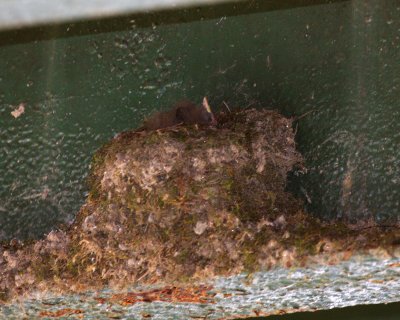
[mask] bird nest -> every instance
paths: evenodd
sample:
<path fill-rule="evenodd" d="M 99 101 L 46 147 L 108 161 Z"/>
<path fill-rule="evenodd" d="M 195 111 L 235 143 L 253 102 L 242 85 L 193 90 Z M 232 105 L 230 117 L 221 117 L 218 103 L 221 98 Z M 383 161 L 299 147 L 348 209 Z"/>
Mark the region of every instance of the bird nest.
<path fill-rule="evenodd" d="M 326 251 L 332 253 L 337 247 L 333 240 L 339 242 L 351 233 L 345 226 L 336 227 L 335 231 L 303 213 L 301 203 L 285 190 L 287 173 L 292 170 L 302 170 L 302 157 L 296 150 L 291 120 L 273 111 L 249 109 L 217 116 L 218 125 L 214 127 L 194 125 L 178 126 L 152 131 L 131 131 L 122 133 L 105 145 L 94 155 L 89 178 L 90 193 L 86 202 L 79 211 L 73 224 L 66 229 L 51 232 L 45 239 L 29 244 L 12 243 L 0 249 L 0 299 L 6 300 L 16 295 L 34 290 L 79 290 L 110 285 L 123 286 L 128 284 L 202 280 L 210 277 L 264 269 L 279 264 L 286 266 L 303 264 L 305 256 Z"/>

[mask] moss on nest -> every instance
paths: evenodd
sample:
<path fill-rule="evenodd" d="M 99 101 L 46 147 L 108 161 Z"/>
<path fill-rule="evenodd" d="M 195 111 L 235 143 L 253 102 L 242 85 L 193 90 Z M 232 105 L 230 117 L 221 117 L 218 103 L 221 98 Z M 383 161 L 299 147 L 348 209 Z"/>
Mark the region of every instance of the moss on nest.
<path fill-rule="evenodd" d="M 291 120 L 272 111 L 252 109 L 219 116 L 218 128 L 187 126 L 147 132 L 124 132 L 105 145 L 94 155 L 89 178 L 90 194 L 71 227 L 65 231 L 53 231 L 43 240 L 24 246 L 3 246 L 0 253 L 0 299 L 5 300 L 22 293 L 34 290 L 80 290 L 110 285 L 198 280 L 219 274 L 224 275 L 267 268 L 279 264 L 287 266 L 303 264 L 307 255 L 326 252 L 331 254 L 353 244 L 352 248 L 369 246 L 364 242 L 358 241 L 346 225 L 332 228 L 304 214 L 298 201 L 285 191 L 287 172 L 302 167 L 302 156 L 296 151 Z M 394 232 L 387 239 L 399 239 Z M 377 233 L 372 233 L 374 238 L 380 240 Z"/>

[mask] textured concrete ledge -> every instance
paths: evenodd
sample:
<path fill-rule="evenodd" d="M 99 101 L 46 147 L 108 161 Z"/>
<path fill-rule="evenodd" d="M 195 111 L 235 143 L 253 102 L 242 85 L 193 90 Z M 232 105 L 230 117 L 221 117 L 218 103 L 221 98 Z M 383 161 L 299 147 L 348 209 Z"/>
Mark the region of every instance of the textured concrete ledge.
<path fill-rule="evenodd" d="M 79 315 L 87 319 L 108 319 L 114 317 L 140 319 L 144 318 L 159 319 L 229 319 L 253 317 L 307 311 L 324 310 L 364 304 L 388 303 L 400 301 L 400 258 L 380 259 L 369 256 L 356 256 L 349 260 L 335 265 L 322 265 L 288 269 L 278 268 L 265 272 L 259 272 L 249 276 L 244 274 L 226 278 L 218 278 L 199 289 L 188 288 L 172 293 L 164 288 L 158 290 L 153 287 L 135 287 L 128 293 L 122 293 L 109 290 L 57 297 L 53 296 L 41 296 L 1 306 L 0 317 L 11 318 L 41 318 L 71 315 Z"/>

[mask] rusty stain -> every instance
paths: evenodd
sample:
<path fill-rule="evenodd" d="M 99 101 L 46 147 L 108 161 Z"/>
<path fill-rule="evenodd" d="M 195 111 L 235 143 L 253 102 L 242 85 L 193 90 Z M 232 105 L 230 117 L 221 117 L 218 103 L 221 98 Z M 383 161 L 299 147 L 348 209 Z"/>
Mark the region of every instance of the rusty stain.
<path fill-rule="evenodd" d="M 52 312 L 54 311 L 41 311 L 39 314 L 40 317 L 50 317 L 54 318 L 61 317 L 65 317 L 73 315 L 82 315 L 84 312 L 81 310 L 77 309 L 65 308 L 66 309 L 62 309 Z"/>
<path fill-rule="evenodd" d="M 153 316 L 149 313 L 141 313 L 141 316 L 144 318 L 150 318 Z"/>
<path fill-rule="evenodd" d="M 393 268 L 400 267 L 400 262 L 395 262 L 397 263 L 392 263 L 388 265 L 388 267 Z"/>
<path fill-rule="evenodd" d="M 208 292 L 213 288 L 209 286 L 199 286 L 190 288 L 176 287 L 166 287 L 161 289 L 157 289 L 149 291 L 137 292 L 130 292 L 123 294 L 114 294 L 108 301 L 117 303 L 124 306 L 132 305 L 139 302 L 152 302 L 156 301 L 171 302 L 202 303 L 215 303 L 213 298 L 216 294 Z M 103 298 L 95 298 L 100 303 L 105 303 L 107 300 Z"/>

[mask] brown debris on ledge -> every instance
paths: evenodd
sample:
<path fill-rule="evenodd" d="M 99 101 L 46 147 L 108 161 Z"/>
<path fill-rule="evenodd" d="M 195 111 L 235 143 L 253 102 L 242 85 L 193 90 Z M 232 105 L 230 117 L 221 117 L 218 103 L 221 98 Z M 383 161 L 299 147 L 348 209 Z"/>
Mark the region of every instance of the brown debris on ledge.
<path fill-rule="evenodd" d="M 15 243 L 0 248 L 0 300 L 5 301 L 22 294 L 34 291 L 78 291 L 109 286 L 125 287 L 140 283 L 185 283 L 205 280 L 216 275 L 227 275 L 270 268 L 276 265 L 291 266 L 304 264 L 308 256 L 326 254 L 323 262 L 334 263 L 351 256 L 352 250 L 373 248 L 382 243 L 389 246 L 400 240 L 395 229 L 384 236 L 372 228 L 356 234 L 343 224 L 323 224 L 302 211 L 300 202 L 285 190 L 287 172 L 302 168 L 302 156 L 296 151 L 291 120 L 273 111 L 249 109 L 218 116 L 218 127 L 180 126 L 155 131 L 129 132 L 122 133 L 104 146 L 94 155 L 89 179 L 90 195 L 78 213 L 74 223 L 67 231 L 53 231 L 44 239 L 31 244 L 22 245 Z"/>

